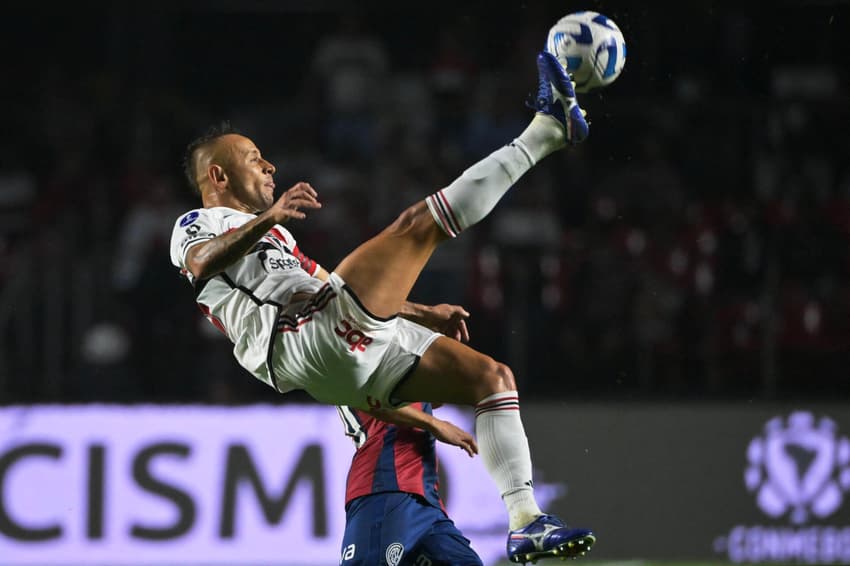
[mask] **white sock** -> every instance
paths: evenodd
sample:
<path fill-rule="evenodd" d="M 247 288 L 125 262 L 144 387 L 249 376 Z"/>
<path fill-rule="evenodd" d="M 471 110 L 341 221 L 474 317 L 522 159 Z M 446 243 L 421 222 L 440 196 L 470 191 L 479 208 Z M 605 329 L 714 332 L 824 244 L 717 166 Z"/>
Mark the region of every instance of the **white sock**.
<path fill-rule="evenodd" d="M 551 153 L 566 146 L 564 129 L 560 122 L 550 116 L 535 114 L 534 118 L 526 129 L 520 135 L 517 140 L 523 143 L 528 152 L 530 157 L 535 164 Z"/>
<path fill-rule="evenodd" d="M 454 238 L 463 230 L 483 219 L 495 206 L 512 185 L 535 164 L 550 153 L 564 146 L 563 128 L 557 121 L 548 116 L 537 114 L 522 134 L 510 144 L 498 149 L 463 172 L 461 176 L 445 188 L 427 197 L 426 202 L 433 217 L 446 234 Z"/>
<path fill-rule="evenodd" d="M 517 391 L 512 391 L 490 395 L 478 403 L 475 408 L 475 428 L 481 457 L 485 467 L 496 484 L 507 508 L 511 530 L 518 529 L 526 525 L 542 513 L 533 495 L 532 470 L 529 446 L 520 417 Z"/>

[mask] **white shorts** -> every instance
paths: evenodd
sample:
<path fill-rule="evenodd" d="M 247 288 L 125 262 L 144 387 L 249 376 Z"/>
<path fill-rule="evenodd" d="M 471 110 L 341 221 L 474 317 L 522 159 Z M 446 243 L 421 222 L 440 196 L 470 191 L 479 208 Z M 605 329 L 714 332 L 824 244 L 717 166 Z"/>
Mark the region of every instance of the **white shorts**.
<path fill-rule="evenodd" d="M 319 402 L 365 409 L 372 407 L 397 407 L 404 403 L 391 399 L 391 394 L 400 381 L 415 369 L 421 356 L 440 334 L 418 324 L 397 316 L 382 320 L 369 313 L 339 275 L 331 273 L 328 281 L 310 300 L 287 306 L 279 318 L 270 361 L 277 387 L 281 390 L 303 389 Z"/>

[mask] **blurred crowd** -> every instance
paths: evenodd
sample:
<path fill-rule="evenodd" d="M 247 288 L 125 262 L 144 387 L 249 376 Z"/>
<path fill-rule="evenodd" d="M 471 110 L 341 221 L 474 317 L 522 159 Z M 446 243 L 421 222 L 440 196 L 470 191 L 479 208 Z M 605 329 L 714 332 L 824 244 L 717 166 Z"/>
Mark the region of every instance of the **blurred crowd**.
<path fill-rule="evenodd" d="M 253 13 L 226 1 L 204 5 L 187 2 L 158 10 L 106 3 L 75 29 L 31 13 L 5 19 L 6 37 L 39 63 L 25 64 L 4 48 L 15 77 L 4 109 L 9 130 L 0 150 L 0 402 L 147 401 L 243 402 L 280 399 L 236 365 L 227 342 L 199 315 L 189 286 L 169 262 L 169 238 L 176 217 L 200 204 L 181 178 L 180 161 L 185 144 L 210 124 L 224 118 L 251 137 L 276 167 L 279 189 L 305 179 L 318 190 L 324 208 L 289 226 L 302 250 L 328 269 L 410 204 L 450 182 L 467 166 L 517 136 L 532 115 L 523 103 L 537 84 L 533 61 L 549 27 L 564 11 L 557 1 L 496 11 L 440 4 L 416 21 L 404 13 L 309 9 L 309 3 L 253 3 Z M 622 3 L 589 3 L 621 24 L 630 48 L 624 75 L 605 91 L 581 97 L 593 123 L 587 143 L 548 158 L 521 180 L 486 221 L 437 251 L 411 298 L 422 303 L 459 303 L 469 308 L 473 346 L 512 366 L 526 398 L 648 399 L 657 398 L 724 399 L 830 398 L 850 391 L 844 372 L 850 365 L 850 168 L 845 141 L 849 122 L 847 75 L 850 11 L 843 3 L 779 3 L 772 14 L 714 2 L 689 3 L 674 13 Z M 807 30 L 805 54 L 793 48 L 802 27 Z M 41 41 L 27 32 L 42 28 Z"/>

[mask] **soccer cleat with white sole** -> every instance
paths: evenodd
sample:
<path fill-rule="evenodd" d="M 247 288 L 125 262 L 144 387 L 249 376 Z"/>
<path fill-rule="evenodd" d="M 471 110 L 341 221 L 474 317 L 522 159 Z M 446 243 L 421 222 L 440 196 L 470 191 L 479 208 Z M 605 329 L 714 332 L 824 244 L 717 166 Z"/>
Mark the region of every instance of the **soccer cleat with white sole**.
<path fill-rule="evenodd" d="M 589 134 L 589 125 L 585 118 L 586 112 L 579 106 L 572 81 L 566 70 L 552 54 L 544 51 L 539 53 L 537 57 L 538 79 L 538 91 L 534 106 L 537 112 L 551 117 L 559 122 L 564 129 L 565 142 L 571 145 L 581 143 Z"/>
<path fill-rule="evenodd" d="M 516 563 L 534 562 L 542 558 L 577 558 L 586 554 L 597 540 L 591 529 L 571 528 L 567 526 L 559 519 L 552 515 L 542 515 L 521 529 L 510 531 L 507 543 L 507 553 L 510 561 Z"/>

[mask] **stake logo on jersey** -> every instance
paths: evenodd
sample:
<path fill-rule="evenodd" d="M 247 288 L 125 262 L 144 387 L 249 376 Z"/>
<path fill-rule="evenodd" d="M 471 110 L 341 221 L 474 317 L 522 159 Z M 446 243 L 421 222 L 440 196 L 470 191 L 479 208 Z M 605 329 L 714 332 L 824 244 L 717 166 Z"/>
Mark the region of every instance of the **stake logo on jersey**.
<path fill-rule="evenodd" d="M 298 249 L 294 250 L 295 253 L 286 246 L 287 239 L 277 228 L 273 228 L 259 241 L 249 253 L 249 255 L 254 254 L 262 267 L 267 273 L 276 270 L 303 269 L 302 260 L 298 256 L 304 257 Z"/>

